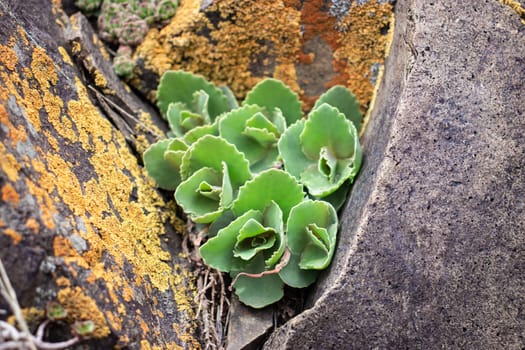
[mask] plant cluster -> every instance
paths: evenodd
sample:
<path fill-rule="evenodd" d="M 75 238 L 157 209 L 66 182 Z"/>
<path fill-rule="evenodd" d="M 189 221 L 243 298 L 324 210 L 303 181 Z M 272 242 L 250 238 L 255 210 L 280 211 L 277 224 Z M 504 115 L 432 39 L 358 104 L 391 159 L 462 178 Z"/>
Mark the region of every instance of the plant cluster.
<path fill-rule="evenodd" d="M 123 77 L 129 77 L 135 65 L 127 51 L 131 52 L 131 47 L 141 43 L 149 30 L 153 25 L 167 21 L 175 14 L 179 4 L 179 0 L 77 0 L 74 4 L 88 15 L 98 17 L 97 21 L 100 37 L 107 42 L 118 44 L 129 49 L 118 50 L 114 60 L 114 67 L 117 74 Z"/>
<path fill-rule="evenodd" d="M 240 106 L 228 88 L 215 86 L 202 77 L 181 71 L 167 71 L 161 78 L 157 93 L 159 109 L 172 130 L 168 138 L 153 144 L 144 154 L 144 162 L 148 173 L 162 189 L 175 190 L 175 199 L 192 221 L 209 226 L 209 239 L 198 251 L 206 264 L 221 271 L 230 273 L 235 292 L 243 303 L 258 309 L 282 299 L 284 284 L 298 288 L 306 287 L 315 281 L 318 274 L 330 264 L 334 252 L 338 227 L 337 211 L 345 200 L 349 189 L 361 166 L 362 154 L 357 133 L 361 126 L 361 115 L 355 97 L 343 86 L 335 86 L 321 96 L 308 116 L 304 120 L 299 98 L 291 89 L 278 80 L 266 79 L 257 84 L 248 94 Z"/>

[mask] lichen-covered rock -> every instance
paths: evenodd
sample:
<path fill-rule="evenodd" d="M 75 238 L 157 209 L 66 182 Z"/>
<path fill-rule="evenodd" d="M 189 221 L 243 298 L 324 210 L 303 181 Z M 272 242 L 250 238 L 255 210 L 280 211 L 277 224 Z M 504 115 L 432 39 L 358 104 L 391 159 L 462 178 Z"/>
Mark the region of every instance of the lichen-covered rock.
<path fill-rule="evenodd" d="M 135 349 L 166 348 L 199 348 L 193 304 L 192 275 L 183 259 L 179 257 L 180 239 L 174 228 L 180 224 L 166 207 L 170 206 L 154 188 L 120 131 L 116 129 L 97 105 L 102 106 L 88 84 L 110 99 L 114 98 L 141 122 L 130 126 L 130 136 L 145 134 L 142 128 L 153 120 L 147 107 L 131 97 L 117 80 L 105 81 L 109 77 L 101 69 L 100 53 L 93 46 L 86 51 L 94 56 L 76 55 L 75 60 L 84 60 L 87 78 L 73 62 L 73 55 L 83 52 L 77 41 L 68 42 L 63 30 L 79 24 L 69 21 L 56 1 L 13 1 L 0 1 L 0 257 L 5 264 L 22 306 L 28 310 L 42 309 L 49 300 L 57 301 L 65 307 L 71 319 L 95 321 L 94 339 L 85 343 L 87 348 L 97 349 L 117 347 Z M 1 297 L 0 309 L 8 309 Z M 146 136 L 141 142 L 148 143 Z"/>
<path fill-rule="evenodd" d="M 269 349 L 522 349 L 524 344 L 525 272 L 525 217 L 524 213 L 525 179 L 525 108 L 523 101 L 525 86 L 525 26 L 521 23 L 516 1 L 480 1 L 475 4 L 452 0 L 428 2 L 399 0 L 396 5 L 396 22 L 395 35 L 382 84 L 367 128 L 363 136 L 364 163 L 343 214 L 338 245 L 330 271 L 319 281 L 306 311 L 279 328 L 264 346 Z"/>
<path fill-rule="evenodd" d="M 240 99 L 263 77 L 273 77 L 282 80 L 300 94 L 307 108 L 311 107 L 316 98 L 328 88 L 337 84 L 348 86 L 355 93 L 365 112 L 371 100 L 379 69 L 383 63 L 386 47 L 388 28 L 392 19 L 392 1 L 335 1 L 313 0 L 307 1 L 285 0 L 225 0 L 209 2 L 198 0 L 187 0 L 182 3 L 169 25 L 159 30 L 151 30 L 145 40 L 137 49 L 135 57 L 142 70 L 132 84 L 153 100 L 158 78 L 168 69 L 182 69 L 201 74 L 215 83 L 228 85 Z"/>

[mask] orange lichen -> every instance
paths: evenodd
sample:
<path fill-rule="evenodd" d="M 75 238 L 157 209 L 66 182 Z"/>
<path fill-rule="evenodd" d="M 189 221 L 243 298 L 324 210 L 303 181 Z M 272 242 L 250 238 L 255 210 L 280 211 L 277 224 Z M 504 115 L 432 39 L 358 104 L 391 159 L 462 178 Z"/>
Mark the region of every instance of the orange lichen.
<path fill-rule="evenodd" d="M 26 33 L 22 26 L 18 25 L 17 26 L 17 32 L 19 37 L 22 41 L 25 46 L 27 46 L 29 45 L 29 41 L 28 41 Z"/>
<path fill-rule="evenodd" d="M 112 312 L 108 311 L 106 311 L 105 314 L 107 320 L 112 329 L 116 331 L 121 331 L 122 329 L 122 321 L 121 316 L 117 315 Z"/>
<path fill-rule="evenodd" d="M 10 228 L 6 228 L 2 230 L 3 234 L 10 237 L 11 238 L 14 245 L 16 245 L 20 243 L 22 239 L 23 238 L 21 234 Z"/>
<path fill-rule="evenodd" d="M 31 326 L 33 324 L 41 323 L 41 322 L 45 317 L 45 310 L 34 307 L 30 307 L 28 308 L 22 308 L 21 311 L 23 319 Z M 17 322 L 16 317 L 13 315 L 7 318 L 7 322 L 14 326 L 18 323 Z"/>
<path fill-rule="evenodd" d="M 71 45 L 72 47 L 71 49 L 73 54 L 80 54 L 82 50 L 82 48 L 81 44 L 77 41 L 73 41 Z"/>
<path fill-rule="evenodd" d="M 301 78 L 300 86 L 294 65 L 305 65 L 314 64 L 317 57 L 306 46 L 318 36 L 325 44 L 332 59 L 327 68 L 333 73 L 322 76 L 325 89 L 337 84 L 348 86 L 356 94 L 364 113 L 369 106 L 376 81 L 373 70 L 384 63 L 386 40 L 384 33 L 392 17 L 392 5 L 386 2 L 380 3 L 376 0 L 371 0 L 361 4 L 353 1 L 347 13 L 339 18 L 331 14 L 325 0 L 299 1 L 295 0 L 273 1 L 238 1 L 230 0 L 216 1 L 203 12 L 199 11 L 200 1 L 190 0 L 182 3 L 181 7 L 169 25 L 162 29 L 150 31 L 145 41 L 137 50 L 136 55 L 144 60 L 146 68 L 160 75 L 168 69 L 183 69 L 201 74 L 218 84 L 227 84 L 241 100 L 247 90 L 265 76 L 272 76 L 282 80 L 300 94 L 307 110 L 318 96 L 312 96 L 313 90 L 306 94 L 301 88 L 311 83 Z M 141 82 L 136 80 L 131 83 L 140 86 Z M 154 94 L 150 92 L 149 98 L 154 99 Z"/>
<path fill-rule="evenodd" d="M 71 284 L 70 280 L 68 278 L 64 277 L 60 276 L 62 277 L 58 277 L 55 281 L 56 285 L 60 287 L 69 287 Z"/>
<path fill-rule="evenodd" d="M 58 257 L 59 257 L 79 256 L 73 248 L 69 239 L 65 237 L 61 236 L 55 236 L 53 240 L 53 247 L 54 255 Z"/>
<path fill-rule="evenodd" d="M 111 61 L 111 57 L 110 56 L 106 49 L 105 45 L 100 41 L 98 36 L 95 34 L 93 34 L 92 39 L 93 43 L 99 48 L 100 52 L 104 58 L 108 61 Z"/>
<path fill-rule="evenodd" d="M 58 78 L 54 64 L 51 58 L 46 54 L 45 49 L 39 47 L 35 47 L 33 51 L 32 58 L 31 69 L 33 73 L 34 77 L 38 82 L 40 86 L 44 91 L 48 90 L 50 86 L 56 85 Z"/>
<path fill-rule="evenodd" d="M 64 47 L 60 46 L 59 45 L 58 50 L 62 57 L 63 61 L 72 66 L 73 64 L 72 60 L 67 51 Z"/>
<path fill-rule="evenodd" d="M 151 31 L 137 51 L 137 55 L 144 58 L 146 67 L 160 75 L 167 69 L 183 69 L 202 74 L 216 83 L 229 85 L 238 97 L 242 97 L 251 87 L 261 79 L 263 75 L 253 75 L 250 71 L 253 66 L 257 66 L 259 58 L 272 58 L 276 64 L 293 62 L 300 46 L 300 37 L 299 12 L 295 9 L 285 6 L 282 1 L 267 0 L 254 2 L 247 0 L 230 0 L 216 1 L 205 10 L 223 19 L 228 18 L 232 21 L 223 21 L 216 27 L 199 9 L 201 1 L 191 0 L 182 3 L 171 23 L 160 31 Z M 270 75 L 273 68 L 271 62 L 266 60 L 268 69 Z M 210 33 L 208 38 L 205 32 Z"/>
<path fill-rule="evenodd" d="M 499 0 L 502 4 L 509 7 L 520 16 L 520 20 L 522 24 L 525 24 L 525 6 L 522 5 L 519 1 L 515 0 Z"/>
<path fill-rule="evenodd" d="M 374 1 L 370 1 L 361 5 L 353 4 L 349 12 L 345 17 L 340 25 L 342 32 L 338 42 L 341 46 L 333 52 L 335 60 L 343 64 L 342 69 L 348 77 L 345 84 L 356 96 L 362 107 L 364 113 L 368 107 L 373 95 L 374 85 L 371 80 L 372 74 L 371 69 L 374 64 L 381 65 L 384 61 L 389 36 L 385 35 L 382 31 L 389 26 L 392 19 L 392 5 L 388 3 L 379 4 Z"/>
<path fill-rule="evenodd" d="M 27 228 L 35 234 L 38 234 L 40 230 L 40 225 L 36 219 L 34 218 L 30 218 L 26 221 L 25 225 Z"/>
<path fill-rule="evenodd" d="M 1 189 L 1 197 L 3 201 L 11 204 L 15 206 L 17 206 L 20 200 L 20 196 L 12 185 L 8 183 L 4 185 Z"/>
<path fill-rule="evenodd" d="M 0 142 L 0 167 L 5 175 L 6 174 L 8 179 L 12 182 L 16 182 L 19 178 L 19 174 L 18 173 L 21 168 L 21 166 L 13 155 L 8 153 L 6 148 L 4 144 Z"/>
<path fill-rule="evenodd" d="M 111 333 L 103 313 L 99 309 L 95 301 L 90 297 L 86 295 L 80 287 L 75 287 L 73 288 L 66 288 L 59 291 L 57 295 L 58 302 L 64 307 L 67 312 L 67 318 L 69 322 L 89 320 L 93 321 L 95 325 L 95 330 L 90 336 L 94 338 L 102 338 L 106 337 Z"/>
<path fill-rule="evenodd" d="M 4 65 L 8 70 L 13 71 L 16 69 L 16 66 L 18 62 L 18 58 L 14 49 L 11 47 L 3 45 L 0 45 L 0 64 Z"/>
<path fill-rule="evenodd" d="M 57 211 L 50 196 L 49 196 L 48 192 L 41 188 L 36 184 L 27 178 L 25 178 L 25 183 L 29 193 L 36 199 L 39 205 L 40 209 L 40 217 L 43 223 L 47 228 L 51 229 L 55 229 L 55 223 L 53 217 L 53 215 L 57 213 Z M 33 162 L 33 164 L 39 164 L 37 163 Z"/>
<path fill-rule="evenodd" d="M 95 76 L 94 80 L 96 87 L 103 89 L 107 88 L 107 81 L 105 77 L 99 70 L 95 70 L 94 72 L 94 76 Z"/>

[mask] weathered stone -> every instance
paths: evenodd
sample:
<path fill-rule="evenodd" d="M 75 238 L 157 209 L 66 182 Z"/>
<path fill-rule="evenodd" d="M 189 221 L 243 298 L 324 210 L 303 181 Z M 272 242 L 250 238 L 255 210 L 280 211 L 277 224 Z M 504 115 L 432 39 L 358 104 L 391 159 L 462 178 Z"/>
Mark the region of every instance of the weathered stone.
<path fill-rule="evenodd" d="M 525 28 L 515 10 L 501 2 L 485 0 L 475 3 L 450 0 L 443 1 L 401 0 L 396 3 L 395 36 L 376 104 L 363 139 L 366 159 L 343 214 L 338 248 L 331 268 L 318 283 L 308 309 L 277 330 L 264 347 L 270 349 L 522 349 L 525 342 L 525 200 L 525 104 L 522 97 L 525 87 Z"/>
<path fill-rule="evenodd" d="M 68 322 L 87 319 L 95 322 L 94 338 L 81 344 L 85 349 L 140 348 L 199 348 L 191 272 L 185 259 L 178 256 L 181 249 L 180 235 L 176 233 L 174 211 L 153 186 L 122 134 L 110 123 L 90 85 L 142 121 L 137 125 L 130 124 L 132 136 L 147 133 L 141 129 L 143 123 L 155 128 L 149 107 L 138 100 L 108 72 L 109 63 L 103 59 L 92 33 L 84 25 L 82 34 L 92 34 L 81 43 L 69 43 L 64 32 L 71 28 L 71 23 L 60 7 L 60 1 L 17 0 L 0 0 L 0 255 L 31 326 L 42 322 L 43 309 L 48 301 L 57 301 L 65 307 L 69 316 Z M 63 340 L 71 335 L 65 323 L 48 327 L 53 340 Z M 11 311 L 0 296 L 0 309 Z M 74 63 L 73 52 L 80 55 L 78 65 Z M 83 66 L 84 60 L 91 60 L 92 66 Z M 82 50 L 82 45 L 89 45 L 87 51 Z"/>
<path fill-rule="evenodd" d="M 270 330 L 273 326 L 273 309 L 269 307 L 259 310 L 255 310 L 241 304 L 237 298 L 233 296 L 230 306 L 230 321 L 228 325 L 228 333 L 226 350 L 248 350 L 257 349 L 261 346 Z"/>
<path fill-rule="evenodd" d="M 359 2 L 315 0 L 304 1 L 294 0 L 228 0 L 216 1 L 188 0 L 182 2 L 178 11 L 169 24 L 160 30 L 152 30 L 136 51 L 135 57 L 141 68 L 137 78 L 129 82 L 138 90 L 153 100 L 158 79 L 167 69 L 182 69 L 201 74 L 215 83 L 228 85 L 240 100 L 259 80 L 269 76 L 282 80 L 300 95 L 304 102 L 305 109 L 309 109 L 317 97 L 328 88 L 337 84 L 346 85 L 352 90 L 365 110 L 370 101 L 375 84 L 373 80 L 373 67 L 383 64 L 386 38 L 385 33 L 392 16 L 391 1 L 363 1 Z"/>

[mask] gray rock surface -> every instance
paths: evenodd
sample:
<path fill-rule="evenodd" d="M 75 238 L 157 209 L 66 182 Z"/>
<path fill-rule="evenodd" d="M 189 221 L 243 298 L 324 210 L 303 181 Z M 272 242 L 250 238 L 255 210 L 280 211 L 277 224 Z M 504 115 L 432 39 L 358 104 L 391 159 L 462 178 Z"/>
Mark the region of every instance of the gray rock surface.
<path fill-rule="evenodd" d="M 274 324 L 273 310 L 270 308 L 255 310 L 244 305 L 235 297 L 231 299 L 230 310 L 230 321 L 228 325 L 228 336 L 226 350 L 252 350 L 257 349 L 261 346 L 265 339 L 265 335 L 269 333 Z"/>
<path fill-rule="evenodd" d="M 439 1 L 401 0 L 397 2 L 395 35 L 384 78 L 370 123 L 363 138 L 366 160 L 344 211 L 338 249 L 331 268 L 319 282 L 307 310 L 277 330 L 265 344 L 267 349 L 523 349 L 525 342 L 525 104 L 525 27 L 514 10 L 498 1 L 471 2 L 450 0 Z"/>

